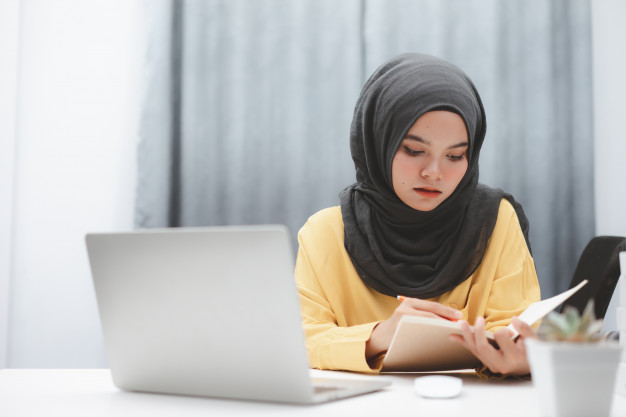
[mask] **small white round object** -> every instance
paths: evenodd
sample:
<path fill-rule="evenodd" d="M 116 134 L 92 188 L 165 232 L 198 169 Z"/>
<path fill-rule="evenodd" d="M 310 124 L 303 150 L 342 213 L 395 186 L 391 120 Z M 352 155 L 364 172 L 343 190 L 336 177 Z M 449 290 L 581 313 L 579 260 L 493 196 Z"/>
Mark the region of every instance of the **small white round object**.
<path fill-rule="evenodd" d="M 427 398 L 453 398 L 459 395 L 462 389 L 462 379 L 457 377 L 442 375 L 430 375 L 416 378 L 414 382 L 414 390 L 421 396 Z"/>

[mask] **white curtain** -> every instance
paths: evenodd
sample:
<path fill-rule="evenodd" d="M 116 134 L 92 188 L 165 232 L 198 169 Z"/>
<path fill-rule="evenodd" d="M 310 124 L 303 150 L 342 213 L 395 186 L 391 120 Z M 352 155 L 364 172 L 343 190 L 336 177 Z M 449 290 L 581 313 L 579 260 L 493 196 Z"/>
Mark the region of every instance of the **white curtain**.
<path fill-rule="evenodd" d="M 0 367 L 19 368 L 98 368 L 107 366 L 96 302 L 83 238 L 87 232 L 132 229 L 135 185 L 137 140 L 139 60 L 144 54 L 139 1 L 112 2 L 108 0 L 16 0 L 11 2 L 0 1 L 0 133 L 0 171 L 8 176 L 0 179 Z"/>
<path fill-rule="evenodd" d="M 6 367 L 7 340 L 9 319 L 9 297 L 11 267 L 12 206 L 15 139 L 15 117 L 16 113 L 15 104 L 17 95 L 18 41 L 19 4 L 15 1 L 2 1 L 0 5 L 0 92 L 0 156 L 0 208 L 0 369 Z"/>
<path fill-rule="evenodd" d="M 146 7 L 152 19 L 149 55 L 145 65 L 145 95 L 142 115 L 135 225 L 142 227 L 259 223 L 285 223 L 294 235 L 309 215 L 324 207 L 338 204 L 338 191 L 354 181 L 354 168 L 349 154 L 348 133 L 355 101 L 366 78 L 384 60 L 399 53 L 410 51 L 434 54 L 459 65 L 474 80 L 485 102 L 488 124 L 487 138 L 481 156 L 481 182 L 510 191 L 524 206 L 531 224 L 530 237 L 544 297 L 567 287 L 580 252 L 594 232 L 590 9 L 589 0 L 556 1 L 438 0 L 301 0 L 161 1 Z"/>

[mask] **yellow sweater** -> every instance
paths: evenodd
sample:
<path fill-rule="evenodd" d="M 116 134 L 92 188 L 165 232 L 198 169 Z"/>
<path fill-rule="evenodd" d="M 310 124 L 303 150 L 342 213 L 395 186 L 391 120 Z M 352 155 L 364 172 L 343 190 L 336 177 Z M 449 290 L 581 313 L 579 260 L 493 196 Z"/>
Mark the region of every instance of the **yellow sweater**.
<path fill-rule="evenodd" d="M 370 288 L 360 279 L 344 247 L 344 228 L 340 207 L 336 206 L 322 210 L 310 217 L 298 234 L 299 246 L 295 272 L 299 294 L 310 364 L 313 368 L 368 372 L 380 370 L 380 361 L 371 369 L 365 357 L 365 345 L 375 325 L 388 318 L 400 304 L 396 298 L 384 295 Z M 503 199 L 500 205 L 497 221 L 481 263 L 473 275 L 454 289 L 430 300 L 435 301 L 462 311 L 465 319 L 472 323 L 481 315 L 486 321 L 486 329 L 492 331 L 509 324 L 514 315 L 518 315 L 530 304 L 540 299 L 540 291 L 533 260 L 528 250 L 515 211 L 509 202 Z"/>

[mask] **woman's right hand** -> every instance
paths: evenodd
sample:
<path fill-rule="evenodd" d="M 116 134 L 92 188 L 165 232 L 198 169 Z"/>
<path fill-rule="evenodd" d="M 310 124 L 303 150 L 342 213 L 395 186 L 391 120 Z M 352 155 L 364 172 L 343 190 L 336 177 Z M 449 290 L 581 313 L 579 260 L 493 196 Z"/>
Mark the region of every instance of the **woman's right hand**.
<path fill-rule="evenodd" d="M 388 349 L 401 317 L 404 315 L 408 315 L 455 320 L 462 319 L 463 314 L 459 311 L 436 302 L 413 298 L 406 297 L 388 319 L 379 323 L 375 326 L 369 339 L 366 343 L 366 358 L 372 358 Z"/>

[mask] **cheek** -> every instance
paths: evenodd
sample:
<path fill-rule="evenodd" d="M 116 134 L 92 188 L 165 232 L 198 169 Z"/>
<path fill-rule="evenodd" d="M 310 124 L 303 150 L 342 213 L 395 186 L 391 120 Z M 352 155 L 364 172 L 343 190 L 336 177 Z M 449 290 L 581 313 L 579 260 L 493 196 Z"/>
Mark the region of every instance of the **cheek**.
<path fill-rule="evenodd" d="M 415 177 L 416 174 L 419 170 L 415 161 L 410 158 L 404 156 L 400 154 L 395 156 L 393 161 L 392 168 L 392 181 L 394 185 L 402 183 L 406 181 L 407 179 Z"/>
<path fill-rule="evenodd" d="M 393 160 L 392 167 L 392 183 L 394 187 L 394 189 L 401 183 L 403 175 L 402 174 L 402 166 L 401 168 L 402 163 L 401 159 L 397 156 L 395 156 Z"/>
<path fill-rule="evenodd" d="M 459 162 L 455 163 L 448 172 L 449 176 L 448 177 L 453 184 L 455 188 L 456 188 L 464 176 L 467 170 L 468 166 L 467 162 L 465 160 L 463 163 Z"/>

